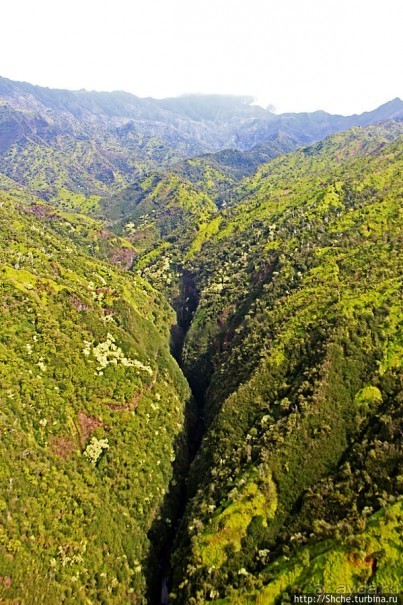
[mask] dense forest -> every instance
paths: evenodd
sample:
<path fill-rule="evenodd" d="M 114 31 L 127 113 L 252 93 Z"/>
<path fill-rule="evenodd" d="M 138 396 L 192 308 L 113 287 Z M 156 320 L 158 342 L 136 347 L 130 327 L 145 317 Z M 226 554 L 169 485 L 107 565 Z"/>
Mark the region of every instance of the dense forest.
<path fill-rule="evenodd" d="M 403 463 L 402 200 L 402 102 L 397 99 L 368 114 L 346 118 L 322 113 L 273 115 L 242 98 L 201 97 L 153 101 L 118 93 L 66 93 L 0 79 L 0 478 L 0 602 L 12 605 L 51 603 L 200 605 L 209 602 L 232 605 L 289 603 L 293 594 L 369 590 L 389 593 L 402 592 Z"/>

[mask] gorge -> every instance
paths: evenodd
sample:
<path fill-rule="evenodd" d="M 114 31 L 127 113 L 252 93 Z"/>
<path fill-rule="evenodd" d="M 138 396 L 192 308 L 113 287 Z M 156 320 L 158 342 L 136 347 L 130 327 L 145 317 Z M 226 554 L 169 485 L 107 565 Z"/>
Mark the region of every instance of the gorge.
<path fill-rule="evenodd" d="M 361 116 L 341 117 L 323 113 L 277 115 L 250 104 L 248 98 L 194 97 L 157 101 L 120 93 L 86 93 L 45 89 L 0 78 L 0 404 L 0 478 L 0 601 L 11 604 L 63 603 L 232 605 L 288 603 L 298 593 L 371 590 L 394 594 L 402 589 L 402 313 L 402 101 L 397 99 Z"/>

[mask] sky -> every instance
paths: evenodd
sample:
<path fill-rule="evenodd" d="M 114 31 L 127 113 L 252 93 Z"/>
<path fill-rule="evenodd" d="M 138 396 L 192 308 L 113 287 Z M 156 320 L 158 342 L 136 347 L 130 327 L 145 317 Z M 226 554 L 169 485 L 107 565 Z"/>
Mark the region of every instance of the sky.
<path fill-rule="evenodd" d="M 399 0 L 178 0 L 6 0 L 2 6 L 2 33 L 0 37 L 0 76 L 53 88 L 100 90 L 124 90 L 142 97 L 151 96 L 159 98 L 191 93 L 210 93 L 251 95 L 262 106 L 273 105 L 276 112 L 324 110 L 345 115 L 370 110 L 397 96 L 403 98 L 401 13 Z"/>

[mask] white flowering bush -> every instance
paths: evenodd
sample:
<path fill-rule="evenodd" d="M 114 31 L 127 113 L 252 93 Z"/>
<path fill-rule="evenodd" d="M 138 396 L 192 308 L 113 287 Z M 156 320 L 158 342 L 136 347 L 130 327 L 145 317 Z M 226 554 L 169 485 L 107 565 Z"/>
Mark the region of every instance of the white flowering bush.
<path fill-rule="evenodd" d="M 108 438 L 100 439 L 95 438 L 97 437 L 92 437 L 90 442 L 87 446 L 84 452 L 84 456 L 89 460 L 91 464 L 95 466 L 98 461 L 105 450 L 109 449 Z"/>
<path fill-rule="evenodd" d="M 84 341 L 84 345 L 83 354 L 88 358 L 92 353 L 98 364 L 96 368 L 97 372 L 102 375 L 102 370 L 111 364 L 117 365 L 120 364 L 126 367 L 133 367 L 146 372 L 152 375 L 153 372 L 151 367 L 143 364 L 138 360 L 125 357 L 122 349 L 115 344 L 115 339 L 109 332 L 105 341 L 95 346 L 89 341 Z"/>

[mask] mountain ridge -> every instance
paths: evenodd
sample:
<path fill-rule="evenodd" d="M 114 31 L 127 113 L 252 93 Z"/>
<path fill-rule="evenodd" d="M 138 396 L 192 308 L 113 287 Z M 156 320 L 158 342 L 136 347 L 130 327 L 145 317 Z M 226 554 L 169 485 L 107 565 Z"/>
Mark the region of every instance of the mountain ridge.
<path fill-rule="evenodd" d="M 23 81 L 16 81 L 0 76 L 0 96 L 12 98 L 21 103 L 23 99 L 21 95 L 29 93 L 33 98 L 49 107 L 64 107 L 57 104 L 65 97 L 67 104 L 65 108 L 69 108 L 69 100 L 74 108 L 73 99 L 82 106 L 91 105 L 95 110 L 98 100 L 98 110 L 105 110 L 114 111 L 116 116 L 122 116 L 122 112 L 131 106 L 139 108 L 142 104 L 145 108 L 158 108 L 163 116 L 164 111 L 182 113 L 178 108 L 182 107 L 182 112 L 194 102 L 197 111 L 197 103 L 205 110 L 207 106 L 214 108 L 215 104 L 219 107 L 231 109 L 232 114 L 241 107 L 245 112 L 255 117 L 264 115 L 274 119 L 284 116 L 306 115 L 321 116 L 331 116 L 344 119 L 354 119 L 360 116 L 363 121 L 374 112 L 379 112 L 380 119 L 385 119 L 385 110 L 388 114 L 392 107 L 396 115 L 401 115 L 403 108 L 403 101 L 398 97 L 385 102 L 373 110 L 367 110 L 359 114 L 342 115 L 338 114 L 332 114 L 323 110 L 317 110 L 310 112 L 285 112 L 277 114 L 254 103 L 253 97 L 242 95 L 234 95 L 199 93 L 189 93 L 175 97 L 168 97 L 159 99 L 151 97 L 140 97 L 134 94 L 121 90 L 107 92 L 103 91 L 82 89 L 78 90 L 58 88 L 58 89 L 36 85 Z M 111 99 L 111 104 L 104 104 L 99 101 Z M 124 117 L 140 117 L 127 113 Z M 127 100 L 127 105 L 122 105 L 119 101 Z M 155 115 L 151 116 L 155 120 Z"/>
<path fill-rule="evenodd" d="M 396 99 L 371 112 L 352 117 L 334 116 L 323 112 L 275 115 L 268 111 L 246 102 L 244 97 L 201 95 L 161 100 L 140 98 L 128 93 L 108 93 L 55 90 L 0 78 L 0 173 L 24 185 L 29 185 L 32 194 L 58 205 L 60 197 L 73 199 L 72 208 L 77 206 L 77 199 L 94 195 L 100 197 L 115 194 L 149 171 L 170 167 L 186 159 L 219 152 L 231 160 L 224 171 L 242 176 L 253 171 L 263 161 L 323 138 L 329 134 L 357 125 L 392 117 L 400 120 L 403 115 L 403 103 Z M 220 196 L 220 191 L 212 191 L 213 195 Z"/>

